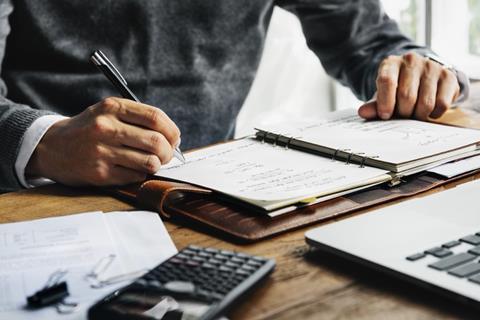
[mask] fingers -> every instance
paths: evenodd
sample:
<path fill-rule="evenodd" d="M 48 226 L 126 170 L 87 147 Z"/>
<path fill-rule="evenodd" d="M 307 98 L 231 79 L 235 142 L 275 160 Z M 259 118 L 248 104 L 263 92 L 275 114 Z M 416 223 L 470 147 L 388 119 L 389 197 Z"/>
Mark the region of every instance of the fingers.
<path fill-rule="evenodd" d="M 393 114 L 396 102 L 396 96 L 399 76 L 402 63 L 402 58 L 395 56 L 390 56 L 383 61 L 379 67 L 378 74 L 376 81 L 377 87 L 377 111 L 378 117 L 384 120 L 390 119 Z"/>
<path fill-rule="evenodd" d="M 118 166 L 112 166 L 109 170 L 110 179 L 104 181 L 103 185 L 123 185 L 131 183 L 140 182 L 144 181 L 146 178 L 146 174 L 131 169 Z"/>
<path fill-rule="evenodd" d="M 457 80 L 455 75 L 450 71 L 444 68 L 441 73 L 437 91 L 435 107 L 433 111 L 430 115 L 431 118 L 438 118 L 450 108 L 452 104 L 457 98 L 460 92 L 460 87 Z"/>
<path fill-rule="evenodd" d="M 378 117 L 377 112 L 377 103 L 375 99 L 369 101 L 360 107 L 358 111 L 358 115 L 363 118 L 368 120 L 372 120 L 377 118 Z"/>
<path fill-rule="evenodd" d="M 153 174 L 160 170 L 161 164 L 162 164 L 159 158 L 155 155 L 143 152 L 138 150 L 121 147 L 110 147 L 109 154 L 109 163 L 138 171 L 144 173 Z"/>
<path fill-rule="evenodd" d="M 397 102 L 397 115 L 404 118 L 410 118 L 413 114 L 417 100 L 419 88 L 423 70 L 423 62 L 424 58 L 414 54 L 406 54 L 403 58 L 401 71 L 400 69 L 399 83 L 396 96 Z"/>
<path fill-rule="evenodd" d="M 426 120 L 430 117 L 437 118 L 447 111 L 460 93 L 460 87 L 455 73 L 434 61 L 414 53 L 407 53 L 401 57 L 392 55 L 381 62 L 376 80 L 377 86 L 377 98 L 364 104 L 358 110 L 359 115 L 366 119 L 373 119 L 377 117 L 385 120 L 390 118 L 394 115 L 405 118 L 413 117 L 420 120 Z"/>
<path fill-rule="evenodd" d="M 180 132 L 178 128 L 175 124 L 164 112 L 157 108 L 144 104 L 139 103 L 131 100 L 118 98 L 107 98 L 98 105 L 98 109 L 102 112 L 112 114 L 116 116 L 123 122 L 147 128 L 158 132 L 164 135 L 172 146 L 177 144 L 180 136 Z"/>
<path fill-rule="evenodd" d="M 439 81 L 440 73 L 442 67 L 437 63 L 433 61 L 427 60 L 424 66 L 424 71 L 421 79 L 417 103 L 415 108 L 414 117 L 417 119 L 426 121 L 434 109 L 436 104 L 437 86 Z"/>
<path fill-rule="evenodd" d="M 137 149 L 153 155 L 157 156 L 162 164 L 168 163 L 172 158 L 173 154 L 173 150 L 172 146 L 164 135 L 156 131 L 141 128 L 131 125 L 119 122 L 116 136 L 113 136 L 113 144 L 117 146 L 125 146 Z"/>

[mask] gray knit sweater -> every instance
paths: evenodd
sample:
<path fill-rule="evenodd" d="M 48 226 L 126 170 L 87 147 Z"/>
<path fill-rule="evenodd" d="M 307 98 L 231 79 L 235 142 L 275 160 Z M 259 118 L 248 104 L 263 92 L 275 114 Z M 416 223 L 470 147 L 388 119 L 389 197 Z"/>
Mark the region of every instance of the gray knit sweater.
<path fill-rule="evenodd" d="M 125 75 L 132 89 L 142 101 L 162 108 L 178 125 L 182 132 L 182 147 L 186 149 L 227 139 L 232 137 L 236 117 L 248 92 L 256 73 L 273 7 L 279 5 L 299 16 L 310 48 L 316 53 L 328 73 L 350 87 L 360 97 L 365 99 L 373 95 L 376 69 L 381 59 L 392 53 L 399 54 L 412 49 L 422 50 L 401 34 L 395 23 L 384 14 L 377 0 L 126 0 L 0 0 L 0 62 L 2 60 L 0 86 L 0 191 L 20 189 L 14 165 L 24 133 L 35 119 L 51 112 L 72 116 L 107 96 L 118 95 L 115 89 L 89 62 L 89 56 L 95 48 L 104 51 Z"/>

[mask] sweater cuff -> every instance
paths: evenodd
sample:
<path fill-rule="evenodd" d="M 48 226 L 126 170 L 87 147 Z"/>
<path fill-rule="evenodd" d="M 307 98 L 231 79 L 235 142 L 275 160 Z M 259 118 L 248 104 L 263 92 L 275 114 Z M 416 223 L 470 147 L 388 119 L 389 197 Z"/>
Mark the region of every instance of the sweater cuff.
<path fill-rule="evenodd" d="M 52 112 L 44 111 L 33 109 L 23 105 L 18 105 L 18 109 L 11 112 L 5 117 L 0 126 L 0 132 L 2 132 L 2 143 L 0 143 L 0 171 L 2 174 L 2 180 L 0 183 L 0 189 L 3 191 L 14 191 L 20 189 L 21 187 L 15 172 L 15 163 L 24 135 L 27 130 L 36 119 L 44 115 L 52 114 Z"/>
<path fill-rule="evenodd" d="M 25 176 L 25 169 L 32 155 L 38 144 L 50 127 L 54 124 L 66 118 L 66 117 L 58 115 L 46 115 L 35 120 L 27 130 L 24 135 L 15 164 L 15 171 L 18 179 L 21 185 L 26 188 L 30 188 L 46 184 L 52 183 L 51 180 L 41 177 L 37 177 L 27 180 Z"/>

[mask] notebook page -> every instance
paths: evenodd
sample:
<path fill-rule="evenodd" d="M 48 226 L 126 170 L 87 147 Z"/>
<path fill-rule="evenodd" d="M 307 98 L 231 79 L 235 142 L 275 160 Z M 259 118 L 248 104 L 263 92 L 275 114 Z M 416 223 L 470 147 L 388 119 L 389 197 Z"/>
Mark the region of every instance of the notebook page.
<path fill-rule="evenodd" d="M 312 123 L 290 123 L 279 126 L 263 127 L 259 129 L 295 138 L 299 140 L 339 150 L 345 149 L 355 153 L 361 153 L 371 157 L 377 156 L 380 161 L 398 164 L 416 160 L 474 144 L 480 141 L 480 130 L 466 129 L 407 119 L 400 119 L 385 121 L 367 121 L 359 117 L 354 109 L 350 109 L 327 114 L 323 120 Z M 472 151 L 477 147 L 471 146 Z"/>
<path fill-rule="evenodd" d="M 250 199 L 258 205 L 258 201 L 277 201 L 301 197 L 305 198 L 320 195 L 326 192 L 334 192 L 340 188 L 364 182 L 375 177 L 390 178 L 384 170 L 373 168 L 361 168 L 357 165 L 345 165 L 345 163 L 294 150 L 277 147 L 248 138 L 206 148 L 186 154 L 186 163 L 182 165 L 177 160 L 162 168 L 156 175 L 206 187 L 247 201 Z"/>

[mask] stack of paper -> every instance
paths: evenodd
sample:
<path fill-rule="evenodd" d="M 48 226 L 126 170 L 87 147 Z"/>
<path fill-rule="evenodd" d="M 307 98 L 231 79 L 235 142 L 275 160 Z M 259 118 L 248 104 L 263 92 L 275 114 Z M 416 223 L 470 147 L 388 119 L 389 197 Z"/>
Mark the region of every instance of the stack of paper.
<path fill-rule="evenodd" d="M 85 276 L 90 272 L 101 259 L 114 256 L 111 264 L 101 275 L 101 279 L 109 279 L 114 276 L 127 274 L 136 271 L 147 271 L 177 252 L 175 247 L 158 215 L 152 212 L 119 212 L 104 214 L 100 212 L 94 212 L 0 225 L 0 319 L 86 319 L 86 311 L 92 303 L 119 287 L 125 286 L 128 282 L 123 282 L 97 289 L 91 287 Z M 67 270 L 64 279 L 67 283 L 70 294 L 68 301 L 79 303 L 79 308 L 74 314 L 60 314 L 52 306 L 33 311 L 26 309 L 26 297 L 43 288 L 49 276 L 57 270 Z"/>

